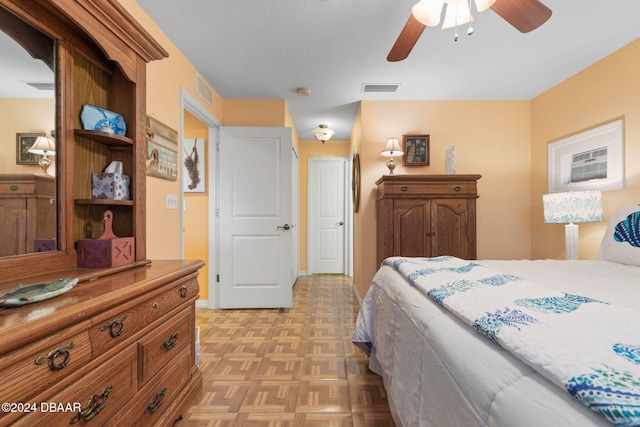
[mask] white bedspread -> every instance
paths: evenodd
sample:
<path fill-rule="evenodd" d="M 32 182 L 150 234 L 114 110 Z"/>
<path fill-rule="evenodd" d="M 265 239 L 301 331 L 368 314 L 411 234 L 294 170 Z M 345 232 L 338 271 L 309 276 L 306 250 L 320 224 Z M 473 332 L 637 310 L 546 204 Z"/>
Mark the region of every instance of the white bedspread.
<path fill-rule="evenodd" d="M 593 413 L 576 401 L 560 387 L 552 384 L 531 367 L 497 346 L 431 301 L 388 266 L 382 266 L 363 303 L 354 342 L 370 341 L 373 345 L 371 367 L 383 376 L 397 424 L 407 426 L 484 426 L 562 426 L 609 425 L 604 418 Z M 599 261 L 480 261 L 483 265 L 564 291 L 638 310 L 640 306 L 640 269 Z"/>

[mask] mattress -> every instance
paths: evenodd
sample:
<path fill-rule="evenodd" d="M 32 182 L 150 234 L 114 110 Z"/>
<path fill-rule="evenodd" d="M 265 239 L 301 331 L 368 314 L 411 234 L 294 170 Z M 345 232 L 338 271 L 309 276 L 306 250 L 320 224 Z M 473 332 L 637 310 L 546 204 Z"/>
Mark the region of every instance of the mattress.
<path fill-rule="evenodd" d="M 498 426 L 502 427 L 521 426 L 612 426 L 610 422 L 573 398 L 569 393 L 552 383 L 535 370 L 495 344 L 427 297 L 390 266 L 384 264 L 377 273 L 362 305 L 353 341 L 371 354 L 370 368 L 383 377 L 391 410 L 398 426 Z M 640 268 L 601 260 L 581 261 L 540 260 L 536 261 L 476 261 L 486 267 L 552 288 L 592 298 L 622 307 L 640 310 Z"/>

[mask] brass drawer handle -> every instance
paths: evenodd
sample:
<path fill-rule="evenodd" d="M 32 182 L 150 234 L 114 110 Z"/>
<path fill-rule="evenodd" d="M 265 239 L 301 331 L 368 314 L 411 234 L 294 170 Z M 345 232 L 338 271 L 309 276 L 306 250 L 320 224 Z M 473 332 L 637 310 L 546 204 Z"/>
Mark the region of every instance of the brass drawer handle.
<path fill-rule="evenodd" d="M 166 387 L 164 387 L 160 392 L 156 394 L 153 400 L 147 406 L 144 412 L 145 413 L 150 412 L 154 412 L 163 404 L 166 391 Z"/>
<path fill-rule="evenodd" d="M 401 191 L 406 192 L 408 190 L 408 186 L 402 186 L 400 187 Z"/>
<path fill-rule="evenodd" d="M 80 419 L 87 421 L 89 420 L 99 413 L 106 405 L 108 401 L 108 396 L 114 386 L 108 385 L 100 394 L 96 394 L 92 395 L 85 407 L 80 409 L 70 420 L 69 424 L 74 424 Z"/>
<path fill-rule="evenodd" d="M 70 354 L 68 350 L 75 347 L 75 343 L 71 341 L 66 344 L 52 350 L 48 353 L 46 355 L 40 356 L 34 361 L 34 365 L 40 365 L 44 364 L 48 360 L 49 362 L 49 369 L 53 371 L 60 370 L 64 368 L 68 363 L 70 359 Z M 61 355 L 63 359 L 60 363 L 56 363 L 56 359 L 60 357 Z"/>
<path fill-rule="evenodd" d="M 177 344 L 179 336 L 178 332 L 171 334 L 168 338 L 160 347 L 163 350 L 167 351 L 173 348 Z"/>
<path fill-rule="evenodd" d="M 16 185 L 11 185 L 10 188 L 11 191 L 17 191 L 19 187 Z"/>
<path fill-rule="evenodd" d="M 176 292 L 179 293 L 182 298 L 184 298 L 187 296 L 188 290 L 187 286 L 186 285 L 182 285 L 180 288 L 176 289 Z"/>
<path fill-rule="evenodd" d="M 451 187 L 454 191 L 459 192 L 463 187 L 459 185 L 456 185 Z"/>
<path fill-rule="evenodd" d="M 104 331 L 108 329 L 112 338 L 116 338 L 122 334 L 124 330 L 124 321 L 126 318 L 126 314 L 120 317 L 112 320 L 108 322 L 101 326 L 100 331 Z"/>

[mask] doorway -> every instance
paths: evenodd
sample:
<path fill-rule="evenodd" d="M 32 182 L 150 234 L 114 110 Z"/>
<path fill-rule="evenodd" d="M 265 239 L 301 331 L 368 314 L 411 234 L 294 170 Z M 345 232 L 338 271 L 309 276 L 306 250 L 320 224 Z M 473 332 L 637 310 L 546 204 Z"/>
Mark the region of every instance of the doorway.
<path fill-rule="evenodd" d="M 346 191 L 347 185 L 347 176 L 350 176 L 347 159 L 335 157 L 309 157 L 308 180 L 308 268 L 310 274 L 348 274 L 349 234 L 351 220 L 348 197 L 350 193 Z"/>
<path fill-rule="evenodd" d="M 193 257 L 190 244 L 189 250 L 185 252 L 185 239 L 186 233 L 199 234 L 199 240 L 205 243 L 198 243 L 196 250 L 203 255 L 196 256 L 206 261 L 206 265 L 200 272 L 199 281 L 202 289 L 206 289 L 206 295 L 203 299 L 196 302 L 197 307 L 216 308 L 217 301 L 216 288 L 217 255 L 216 241 L 218 233 L 215 215 L 218 195 L 216 173 L 218 160 L 217 156 L 218 130 L 221 122 L 206 109 L 199 101 L 182 88 L 181 93 L 181 111 L 180 134 L 183 139 L 190 136 L 188 130 L 194 119 L 197 123 L 197 127 L 202 126 L 206 128 L 204 132 L 206 136 L 206 155 L 202 165 L 204 167 L 206 158 L 206 174 L 203 178 L 205 187 L 204 192 L 190 195 L 188 201 L 181 184 L 178 207 L 180 215 L 181 230 L 180 235 L 180 252 L 183 259 L 188 256 Z M 205 221 L 207 232 L 203 234 L 202 230 L 193 230 L 193 222 L 189 218 L 185 209 L 190 213 L 206 211 L 206 217 Z M 183 146 L 181 140 L 180 150 L 184 153 Z M 180 170 L 184 167 L 181 160 Z M 180 154 L 178 159 L 184 159 Z M 205 294 L 201 290 L 201 295 Z"/>

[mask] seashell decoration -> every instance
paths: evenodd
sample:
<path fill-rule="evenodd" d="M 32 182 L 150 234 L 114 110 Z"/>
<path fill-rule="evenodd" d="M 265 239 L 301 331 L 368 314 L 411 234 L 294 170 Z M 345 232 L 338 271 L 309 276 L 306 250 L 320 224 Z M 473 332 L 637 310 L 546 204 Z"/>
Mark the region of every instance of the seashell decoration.
<path fill-rule="evenodd" d="M 634 247 L 640 247 L 640 211 L 632 213 L 617 224 L 614 230 L 614 239 L 619 242 L 627 242 Z"/>

